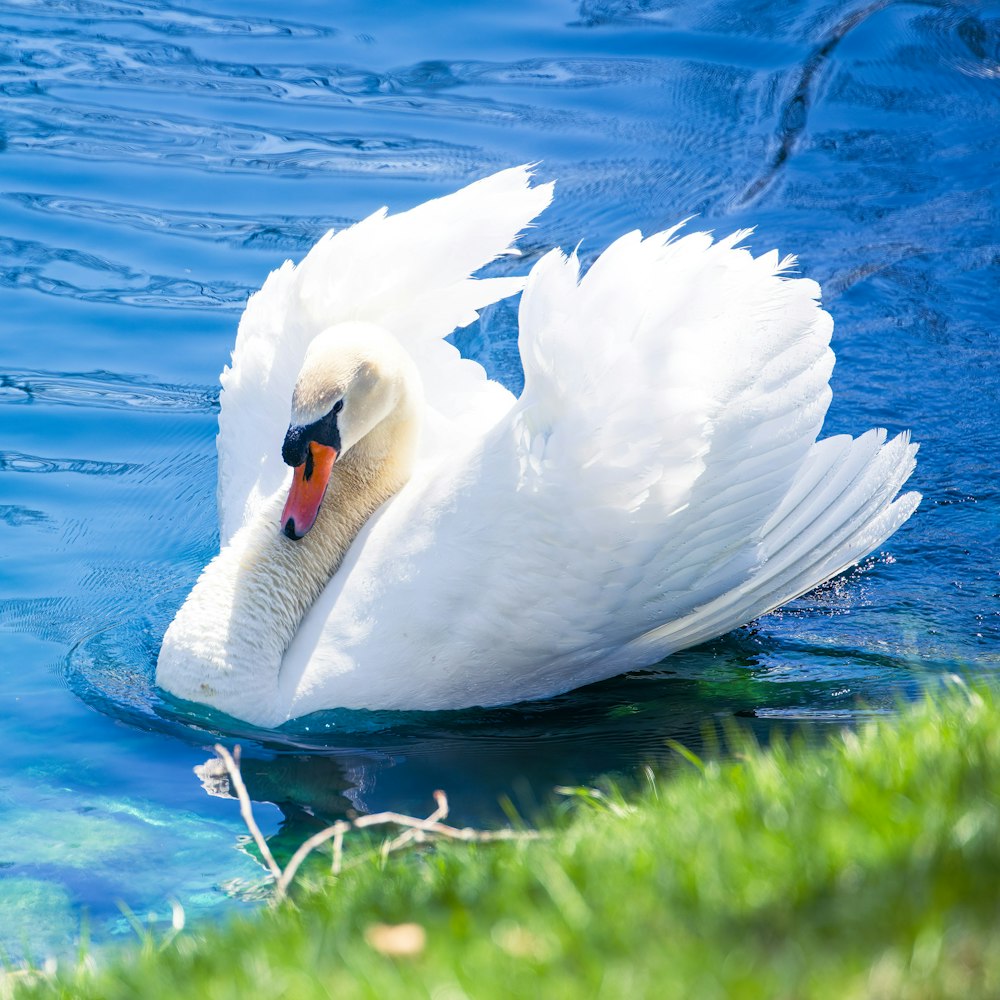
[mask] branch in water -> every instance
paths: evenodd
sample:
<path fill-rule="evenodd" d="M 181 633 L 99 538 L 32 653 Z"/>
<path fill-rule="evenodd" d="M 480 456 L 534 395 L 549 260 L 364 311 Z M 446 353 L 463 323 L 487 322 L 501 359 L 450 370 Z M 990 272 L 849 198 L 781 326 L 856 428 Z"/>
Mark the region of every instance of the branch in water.
<path fill-rule="evenodd" d="M 450 839 L 468 842 L 484 842 L 506 840 L 536 839 L 541 835 L 536 831 L 507 830 L 483 831 L 470 828 L 457 828 L 443 823 L 449 812 L 448 801 L 444 791 L 434 791 L 436 809 L 424 819 L 389 811 L 360 817 L 352 821 L 340 820 L 304 841 L 294 853 L 283 870 L 277 864 L 253 816 L 251 801 L 240 773 L 239 762 L 240 746 L 235 746 L 233 754 L 219 744 L 213 748 L 226 768 L 240 804 L 240 813 L 275 881 L 272 904 L 286 899 L 292 881 L 302 864 L 311 853 L 326 842 L 333 840 L 332 873 L 339 874 L 344 870 L 343 847 L 345 835 L 353 830 L 384 825 L 402 826 L 404 831 L 383 842 L 380 852 L 383 859 L 393 852 L 409 845 L 428 842 L 437 839 Z"/>

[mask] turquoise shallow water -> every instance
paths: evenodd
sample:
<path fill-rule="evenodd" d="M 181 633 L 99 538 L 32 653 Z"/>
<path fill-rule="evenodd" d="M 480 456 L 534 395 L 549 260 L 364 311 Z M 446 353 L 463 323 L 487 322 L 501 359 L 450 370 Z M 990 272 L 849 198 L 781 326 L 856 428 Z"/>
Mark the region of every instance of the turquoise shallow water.
<path fill-rule="evenodd" d="M 559 179 L 556 202 L 526 239 L 527 260 L 557 242 L 590 258 L 626 229 L 660 229 L 692 214 L 720 232 L 756 224 L 753 246 L 799 253 L 803 272 L 824 284 L 838 358 L 828 432 L 910 428 L 922 447 L 913 484 L 926 498 L 911 521 L 863 566 L 752 626 L 639 673 L 528 707 L 434 715 L 329 713 L 274 734 L 242 731 L 247 777 L 265 833 L 289 844 L 345 809 L 429 810 L 432 789 L 447 789 L 458 821 L 497 822 L 501 795 L 529 811 L 548 800 L 552 786 L 669 762 L 668 738 L 698 744 L 705 723 L 738 715 L 760 734 L 806 722 L 818 732 L 882 709 L 948 672 L 993 673 L 1000 662 L 1000 507 L 998 489 L 1000 206 L 1000 6 L 988 4 L 658 2 L 359 4 L 217 2 L 203 9 L 142 0 L 0 3 L 0 948 L 10 958 L 68 952 L 85 926 L 97 942 L 132 934 L 119 902 L 155 925 L 168 923 L 174 898 L 195 922 L 257 902 L 261 877 L 232 800 L 206 791 L 192 770 L 210 757 L 219 719 L 180 719 L 157 697 L 150 680 L 160 634 L 217 542 L 214 511 L 216 387 L 246 294 L 288 256 L 300 256 L 327 227 L 345 225 L 383 204 L 403 209 L 505 165 L 541 160 L 540 177 Z M 455 342 L 514 390 L 520 386 L 513 307 L 501 304 Z"/>

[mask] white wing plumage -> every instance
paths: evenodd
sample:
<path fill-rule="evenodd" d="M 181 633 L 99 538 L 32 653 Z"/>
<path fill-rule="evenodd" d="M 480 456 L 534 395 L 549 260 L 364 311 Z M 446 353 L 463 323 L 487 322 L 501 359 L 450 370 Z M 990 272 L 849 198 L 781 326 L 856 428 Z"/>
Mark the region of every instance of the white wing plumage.
<path fill-rule="evenodd" d="M 487 379 L 483 369 L 444 341 L 451 332 L 476 320 L 479 309 L 522 289 L 524 277 L 474 279 L 469 276 L 499 256 L 514 253 L 513 240 L 551 200 L 552 184 L 529 186 L 530 169 L 519 167 L 496 173 L 455 193 L 392 216 L 383 209 L 350 228 L 324 236 L 297 266 L 288 261 L 270 275 L 261 290 L 251 297 L 241 320 L 231 363 L 222 374 L 218 502 L 223 545 L 281 484 L 288 473 L 280 458 L 281 441 L 288 425 L 291 393 L 308 344 L 319 333 L 337 323 L 356 319 L 378 324 L 393 333 L 415 356 L 431 403 L 427 440 L 433 442 L 444 426 L 463 436 L 480 431 L 508 408 L 513 398 L 502 386 Z"/>
<path fill-rule="evenodd" d="M 587 542 L 603 560 L 621 551 L 620 565 L 604 574 L 599 592 L 614 625 L 594 669 L 606 677 L 718 635 L 789 601 L 863 558 L 909 517 L 920 498 L 914 492 L 892 501 L 912 470 L 916 448 L 905 434 L 886 445 L 884 430 L 816 442 L 830 399 L 832 319 L 819 306 L 816 282 L 783 276 L 794 261 L 771 252 L 755 259 L 738 246 L 746 230 L 714 243 L 704 232 L 674 240 L 672 231 L 641 240 L 638 233 L 621 238 L 578 280 L 578 262 L 553 254 L 534 270 L 523 298 L 521 340 L 526 369 L 525 412 L 540 485 L 547 497 L 573 490 L 593 500 Z"/>
<path fill-rule="evenodd" d="M 703 232 L 675 238 L 672 230 L 644 239 L 636 232 L 617 240 L 580 279 L 578 258 L 553 250 L 532 269 L 520 307 L 520 348 L 525 371 L 524 394 L 483 436 L 443 466 L 423 471 L 367 525 L 286 652 L 279 681 L 284 711 L 291 717 L 330 705 L 435 709 L 510 702 L 549 695 L 636 667 L 736 627 L 817 585 L 867 555 L 913 512 L 918 494 L 893 499 L 913 467 L 915 450 L 904 434 L 886 444 L 884 430 L 816 442 L 830 398 L 832 319 L 819 307 L 816 283 L 783 275 L 793 260 L 770 253 L 756 259 L 738 245 L 745 231 L 715 243 Z"/>

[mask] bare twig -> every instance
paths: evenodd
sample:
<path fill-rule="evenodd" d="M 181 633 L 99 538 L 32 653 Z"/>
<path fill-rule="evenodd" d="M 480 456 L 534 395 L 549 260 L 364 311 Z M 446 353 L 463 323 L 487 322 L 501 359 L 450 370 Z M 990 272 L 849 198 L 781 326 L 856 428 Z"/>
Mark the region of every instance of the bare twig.
<path fill-rule="evenodd" d="M 402 832 L 384 842 L 379 852 L 383 860 L 390 853 L 412 843 L 420 843 L 436 837 L 471 842 L 482 842 L 519 839 L 535 839 L 540 835 L 536 832 L 507 830 L 481 831 L 470 828 L 457 828 L 443 823 L 449 812 L 448 799 L 443 791 L 434 792 L 436 808 L 427 818 L 421 819 L 390 811 L 360 817 L 352 821 L 341 820 L 308 838 L 294 853 L 283 870 L 278 865 L 253 817 L 251 802 L 239 770 L 239 746 L 235 747 L 232 755 L 224 746 L 216 745 L 215 751 L 226 767 L 240 803 L 241 815 L 256 843 L 275 881 L 273 902 L 277 903 L 287 897 L 289 887 L 302 864 L 311 853 L 326 842 L 333 840 L 332 873 L 339 874 L 344 870 L 343 853 L 344 836 L 350 831 L 383 825 L 393 825 L 405 828 Z"/>
<path fill-rule="evenodd" d="M 393 851 L 399 849 L 412 841 L 419 842 L 423 841 L 422 830 L 410 828 L 391 840 L 387 840 L 382 844 L 381 855 L 383 860 Z M 427 818 L 426 823 L 434 823 L 446 818 L 449 811 L 447 796 L 442 790 L 436 790 L 433 795 L 438 808 Z"/>
<path fill-rule="evenodd" d="M 343 827 L 338 827 L 334 838 L 331 870 L 333 874 L 339 875 L 342 869 L 343 857 L 343 839 L 345 831 Z"/>
<path fill-rule="evenodd" d="M 287 893 L 287 889 L 301 864 L 311 852 L 329 840 L 336 837 L 340 837 L 340 850 L 342 854 L 343 835 L 351 829 L 351 824 L 346 821 L 339 821 L 307 839 L 293 854 L 276 883 L 275 890 L 276 899 L 283 899 Z"/>
<path fill-rule="evenodd" d="M 239 769 L 238 760 L 240 750 L 239 746 L 235 747 L 235 757 L 221 743 L 214 746 L 215 752 L 224 763 L 239 800 L 241 815 L 260 851 L 262 857 L 275 880 L 280 880 L 282 873 L 253 817 L 251 801 L 248 794 Z"/>

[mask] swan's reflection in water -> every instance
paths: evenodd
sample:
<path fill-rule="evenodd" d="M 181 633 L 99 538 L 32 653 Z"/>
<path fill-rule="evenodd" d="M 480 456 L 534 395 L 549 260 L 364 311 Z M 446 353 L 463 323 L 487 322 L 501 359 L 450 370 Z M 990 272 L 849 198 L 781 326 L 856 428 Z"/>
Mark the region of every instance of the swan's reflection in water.
<path fill-rule="evenodd" d="M 627 749 L 602 739 L 585 739 L 574 743 L 566 733 L 533 731 L 529 734 L 493 740 L 484 735 L 470 739 L 446 738 L 411 739 L 407 744 L 365 753 L 349 750 L 302 754 L 279 752 L 270 757 L 242 753 L 239 769 L 251 801 L 276 805 L 282 816 L 279 828 L 267 841 L 279 864 L 284 865 L 300 843 L 338 819 L 392 810 L 423 818 L 434 809 L 433 790 L 443 789 L 449 797 L 449 821 L 461 826 L 496 827 L 508 821 L 512 810 L 529 823 L 541 820 L 559 798 L 554 789 L 564 785 L 587 784 L 608 773 L 626 781 L 647 762 L 662 768 L 673 755 L 660 735 Z M 207 794 L 236 799 L 226 766 L 213 756 L 193 770 Z M 241 845 L 255 859 L 258 853 L 251 842 Z"/>
<path fill-rule="evenodd" d="M 295 755 L 267 759 L 241 758 L 240 772 L 250 798 L 255 802 L 268 802 L 277 806 L 283 816 L 279 828 L 269 839 L 269 845 L 279 864 L 283 867 L 299 844 L 337 819 L 356 815 L 358 811 L 349 794 L 352 790 L 352 768 L 346 759 L 314 755 Z M 237 798 L 223 760 L 213 757 L 193 769 L 208 795 L 224 798 Z M 259 861 L 256 848 L 246 842 L 243 850 Z"/>
<path fill-rule="evenodd" d="M 296 751 L 271 741 L 244 748 L 241 770 L 251 800 L 275 804 L 283 815 L 279 831 L 269 839 L 280 865 L 303 840 L 338 819 L 390 810 L 423 817 L 433 810 L 433 790 L 445 790 L 451 807 L 450 823 L 492 828 L 508 821 L 512 809 L 528 823 L 542 821 L 564 798 L 555 791 L 560 786 L 590 785 L 607 775 L 629 787 L 643 781 L 647 764 L 659 773 L 686 765 L 669 744 L 675 739 L 697 753 L 725 753 L 723 730 L 734 721 L 764 744 L 776 733 L 802 732 L 812 740 L 854 721 L 860 713 L 842 683 L 759 684 L 751 676 L 690 679 L 664 673 L 648 673 L 621 678 L 541 704 L 473 713 L 449 713 L 416 719 L 400 717 L 387 731 L 351 740 L 356 745 Z M 235 798 L 223 762 L 213 757 L 195 769 L 207 793 Z M 761 705 L 762 687 L 770 697 Z M 294 740 L 294 730 L 280 734 Z"/>
<path fill-rule="evenodd" d="M 260 730 L 197 705 L 168 701 L 153 687 L 150 666 L 155 660 L 163 623 L 135 620 L 92 636 L 73 650 L 67 676 L 74 690 L 97 709 L 138 728 L 157 731 L 205 752 L 197 774 L 210 796 L 232 795 L 222 764 L 209 754 L 216 741 L 242 745 L 242 773 L 252 800 L 277 806 L 283 820 L 271 846 L 280 859 L 313 833 L 340 818 L 387 810 L 425 817 L 434 807 L 433 792 L 439 788 L 449 796 L 451 822 L 483 828 L 506 824 L 511 808 L 527 823 L 542 822 L 563 798 L 553 791 L 558 786 L 592 785 L 606 775 L 628 786 L 643 782 L 646 764 L 658 771 L 687 766 L 668 744 L 675 740 L 699 754 L 719 752 L 719 734 L 734 721 L 764 744 L 777 732 L 801 732 L 815 740 L 873 710 L 893 710 L 901 693 L 915 693 L 922 681 L 917 670 L 890 650 L 877 656 L 856 647 L 802 641 L 802 624 L 791 617 L 787 635 L 781 635 L 782 620 L 774 617 L 767 630 L 743 629 L 701 647 L 675 655 L 650 670 L 622 676 L 541 702 L 498 708 L 435 713 L 331 711 L 291 722 L 277 730 Z M 924 660 L 924 680 L 936 670 Z"/>

